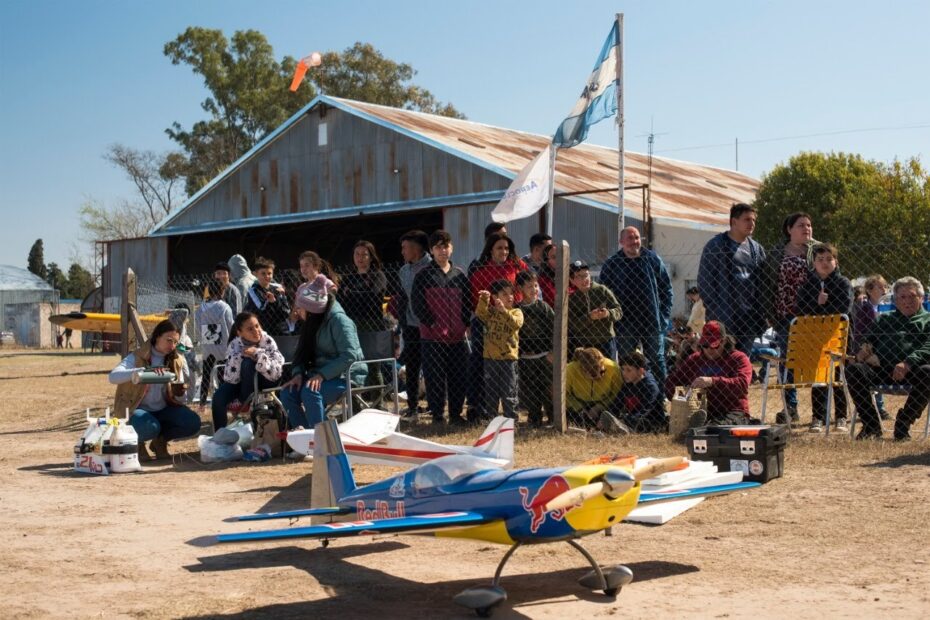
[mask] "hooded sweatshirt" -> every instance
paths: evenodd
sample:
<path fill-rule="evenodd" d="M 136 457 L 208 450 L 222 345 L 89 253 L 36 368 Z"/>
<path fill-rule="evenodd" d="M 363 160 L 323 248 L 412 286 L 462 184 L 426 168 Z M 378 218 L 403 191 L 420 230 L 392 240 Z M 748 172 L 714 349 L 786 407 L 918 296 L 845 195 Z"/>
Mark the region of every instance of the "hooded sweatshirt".
<path fill-rule="evenodd" d="M 252 274 L 246 260 L 242 255 L 236 254 L 231 257 L 228 262 L 230 269 L 230 282 L 237 287 L 240 293 L 240 299 L 244 301 L 247 297 L 249 288 L 256 281 L 256 277 Z"/>
<path fill-rule="evenodd" d="M 232 310 L 226 302 L 221 300 L 208 300 L 201 304 L 195 312 L 195 320 L 199 334 L 199 342 L 201 351 L 204 357 L 211 355 L 218 360 L 226 359 L 226 344 L 229 340 L 229 333 L 234 321 Z"/>

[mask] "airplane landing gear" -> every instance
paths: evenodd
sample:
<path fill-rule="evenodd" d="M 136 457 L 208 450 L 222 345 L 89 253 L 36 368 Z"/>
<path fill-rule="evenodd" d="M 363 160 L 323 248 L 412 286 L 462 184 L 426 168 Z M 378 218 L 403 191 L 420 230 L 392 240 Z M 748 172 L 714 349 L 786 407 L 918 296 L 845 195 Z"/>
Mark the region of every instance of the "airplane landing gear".
<path fill-rule="evenodd" d="M 633 573 L 629 568 L 623 565 L 617 565 L 604 572 L 589 553 L 574 540 L 569 540 L 568 543 L 577 550 L 587 559 L 593 570 L 577 581 L 582 586 L 592 590 L 602 590 L 606 596 L 614 597 L 622 588 L 633 580 Z"/>
<path fill-rule="evenodd" d="M 465 590 L 454 597 L 454 602 L 475 611 L 478 616 L 484 618 L 491 617 L 495 608 L 507 600 L 506 591 L 499 585 L 504 566 L 514 553 L 523 543 L 517 542 L 510 547 L 501 560 L 497 568 L 491 585 L 474 587 Z M 628 567 L 621 565 L 614 566 L 606 571 L 602 570 L 591 555 L 578 543 L 574 540 L 565 541 L 582 554 L 594 569 L 577 581 L 583 587 L 593 590 L 602 590 L 605 595 L 613 597 L 626 585 L 632 581 L 633 573 Z"/>

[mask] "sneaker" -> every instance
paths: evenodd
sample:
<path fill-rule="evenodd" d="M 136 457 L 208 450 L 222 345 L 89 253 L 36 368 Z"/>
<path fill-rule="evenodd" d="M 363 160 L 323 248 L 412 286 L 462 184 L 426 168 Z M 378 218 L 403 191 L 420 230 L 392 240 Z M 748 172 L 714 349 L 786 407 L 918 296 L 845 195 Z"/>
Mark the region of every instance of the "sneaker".
<path fill-rule="evenodd" d="M 610 413 L 605 411 L 601 413 L 598 422 L 598 428 L 608 433 L 620 435 L 627 435 L 631 432 L 628 426 L 626 425 Z"/>
<path fill-rule="evenodd" d="M 818 419 L 813 419 L 810 425 L 809 432 L 814 433 L 821 433 L 824 429 L 824 422 Z"/>
<path fill-rule="evenodd" d="M 688 428 L 696 428 L 701 427 L 706 425 L 708 417 L 706 412 L 703 410 L 698 410 L 689 417 Z"/>
<path fill-rule="evenodd" d="M 797 406 L 795 405 L 788 405 L 788 411 L 790 415 L 790 419 L 792 424 L 796 424 L 800 423 L 800 417 L 798 413 Z"/>
<path fill-rule="evenodd" d="M 782 410 L 782 411 L 777 412 L 775 419 L 776 425 L 788 425 L 790 421 L 789 415 L 786 411 Z"/>
<path fill-rule="evenodd" d="M 847 418 L 838 418 L 836 421 L 836 430 L 839 432 L 848 432 Z"/>
<path fill-rule="evenodd" d="M 891 420 L 892 418 L 891 414 L 887 411 L 883 409 L 882 408 L 879 412 L 880 418 L 882 420 Z"/>
<path fill-rule="evenodd" d="M 855 438 L 858 441 L 865 440 L 882 439 L 882 432 L 880 428 L 878 428 L 863 426 L 859 433 L 857 434 Z"/>

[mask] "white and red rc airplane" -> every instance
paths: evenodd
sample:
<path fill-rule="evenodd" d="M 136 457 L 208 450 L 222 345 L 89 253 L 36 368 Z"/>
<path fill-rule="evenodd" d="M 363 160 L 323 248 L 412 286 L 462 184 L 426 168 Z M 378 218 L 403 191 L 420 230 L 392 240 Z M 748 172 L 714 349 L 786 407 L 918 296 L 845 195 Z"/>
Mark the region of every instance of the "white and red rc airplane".
<path fill-rule="evenodd" d="M 475 455 L 493 461 L 501 468 L 513 467 L 514 420 L 500 416 L 493 419 L 475 443 L 471 446 L 447 445 L 418 438 L 396 431 L 400 417 L 394 414 L 374 409 L 364 409 L 338 426 L 339 433 L 349 459 L 351 463 L 394 466 L 417 465 L 436 458 L 457 454 Z M 313 455 L 314 443 L 314 431 L 308 429 L 287 432 L 287 441 L 292 450 L 302 454 Z"/>

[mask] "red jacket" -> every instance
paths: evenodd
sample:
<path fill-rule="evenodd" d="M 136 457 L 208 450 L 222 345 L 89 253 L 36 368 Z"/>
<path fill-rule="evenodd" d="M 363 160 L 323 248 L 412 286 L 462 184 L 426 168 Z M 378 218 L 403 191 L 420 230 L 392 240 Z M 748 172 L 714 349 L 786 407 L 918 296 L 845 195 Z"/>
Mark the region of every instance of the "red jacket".
<path fill-rule="evenodd" d="M 512 262 L 508 261 L 502 264 L 497 264 L 490 260 L 476 268 L 470 277 L 472 297 L 472 308 L 476 308 L 478 297 L 478 292 L 482 290 L 490 290 L 491 283 L 500 279 L 505 279 L 514 284 L 515 303 L 522 301 L 522 295 L 515 285 L 516 276 L 519 272 L 528 270 L 527 266 L 520 258 Z"/>
<path fill-rule="evenodd" d="M 689 386 L 694 379 L 701 376 L 713 377 L 713 385 L 707 389 L 707 412 L 709 416 L 721 415 L 733 411 L 749 413 L 748 391 L 752 375 L 752 367 L 748 357 L 740 351 L 735 350 L 729 353 L 724 353 L 720 359 L 714 360 L 709 359 L 701 352 L 694 353 L 679 363 L 667 378 L 665 386 L 667 398 L 672 399 L 676 386 Z"/>

